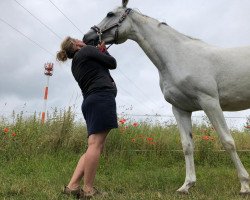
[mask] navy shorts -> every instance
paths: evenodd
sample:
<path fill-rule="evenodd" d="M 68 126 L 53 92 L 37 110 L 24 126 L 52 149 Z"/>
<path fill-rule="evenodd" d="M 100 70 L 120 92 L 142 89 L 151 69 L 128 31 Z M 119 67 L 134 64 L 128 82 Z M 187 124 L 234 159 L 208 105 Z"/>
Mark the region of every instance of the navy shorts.
<path fill-rule="evenodd" d="M 88 95 L 84 100 L 82 104 L 82 112 L 84 117 L 86 121 L 87 127 L 88 136 L 95 133 L 100 133 L 114 128 L 118 128 L 118 126 L 116 108 L 115 94 L 113 92 L 105 91 L 103 92 L 99 92 Z"/>

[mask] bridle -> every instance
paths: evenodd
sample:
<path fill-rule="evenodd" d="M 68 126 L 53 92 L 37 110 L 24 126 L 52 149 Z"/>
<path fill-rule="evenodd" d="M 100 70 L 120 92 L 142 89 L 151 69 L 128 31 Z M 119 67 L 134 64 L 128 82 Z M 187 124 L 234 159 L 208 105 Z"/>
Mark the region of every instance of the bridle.
<path fill-rule="evenodd" d="M 115 43 L 116 44 L 118 44 L 119 28 L 124 20 L 125 20 L 128 15 L 131 11 L 132 10 L 131 8 L 127 8 L 120 18 L 117 23 L 111 25 L 103 29 L 101 29 L 97 26 L 95 24 L 94 26 L 90 28 L 95 31 L 99 38 L 99 44 L 102 40 L 101 37 L 104 32 L 105 34 L 105 32 L 114 28 L 116 28 L 115 32 L 114 43 L 110 44 L 110 46 L 108 48 Z"/>

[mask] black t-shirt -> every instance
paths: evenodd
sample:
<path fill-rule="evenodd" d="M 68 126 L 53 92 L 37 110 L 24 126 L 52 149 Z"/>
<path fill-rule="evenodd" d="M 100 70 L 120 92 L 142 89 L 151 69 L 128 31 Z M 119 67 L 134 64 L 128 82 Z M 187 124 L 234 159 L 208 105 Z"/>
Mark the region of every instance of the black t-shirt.
<path fill-rule="evenodd" d="M 114 81 L 110 74 L 109 69 L 116 69 L 116 60 L 110 55 L 106 51 L 105 53 L 101 52 L 95 47 L 87 45 L 80 49 L 74 56 L 71 67 L 72 73 L 74 77 L 82 91 L 84 98 L 88 95 L 92 93 L 103 91 L 110 91 L 115 93 L 116 96 L 117 90 Z"/>

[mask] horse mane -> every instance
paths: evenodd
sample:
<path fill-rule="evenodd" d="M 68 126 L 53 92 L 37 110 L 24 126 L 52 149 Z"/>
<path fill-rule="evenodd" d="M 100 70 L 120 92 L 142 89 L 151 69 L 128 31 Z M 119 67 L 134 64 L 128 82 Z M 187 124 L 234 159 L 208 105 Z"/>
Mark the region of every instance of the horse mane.
<path fill-rule="evenodd" d="M 145 18 L 146 20 L 151 19 L 149 20 L 154 20 L 158 25 L 156 26 L 160 28 L 162 25 L 167 26 L 173 28 L 170 26 L 165 22 L 158 22 L 160 21 L 156 19 L 142 13 L 140 11 L 138 8 L 135 8 L 132 10 L 136 12 Z M 201 41 L 203 41 L 197 38 L 191 37 L 193 36 L 186 35 L 182 33 L 179 33 L 186 37 L 192 40 Z"/>

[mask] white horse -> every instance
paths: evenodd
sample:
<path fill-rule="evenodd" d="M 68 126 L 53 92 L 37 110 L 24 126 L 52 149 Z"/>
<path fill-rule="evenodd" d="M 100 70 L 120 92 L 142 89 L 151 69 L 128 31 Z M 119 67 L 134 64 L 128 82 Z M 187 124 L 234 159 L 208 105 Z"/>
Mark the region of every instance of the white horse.
<path fill-rule="evenodd" d="M 93 27 L 83 38 L 86 43 L 95 42 L 101 39 L 110 44 L 114 43 L 119 44 L 124 42 L 128 39 L 136 41 L 144 51 L 157 68 L 159 72 L 161 90 L 167 102 L 171 104 L 179 128 L 186 164 L 186 176 L 184 184 L 177 191 L 183 193 L 188 193 L 189 188 L 195 184 L 196 178 L 193 154 L 194 150 L 194 146 L 192 138 L 191 115 L 193 111 L 203 110 L 213 125 L 224 147 L 230 154 L 231 158 L 235 165 L 241 185 L 240 194 L 250 194 L 249 181 L 249 175 L 241 162 L 237 153 L 234 140 L 231 135 L 223 115 L 223 111 L 236 111 L 250 108 L 250 46 L 238 48 L 220 48 L 209 45 L 197 39 L 189 37 L 178 32 L 166 24 L 144 15 L 126 7 L 129 0 L 123 0 L 122 6 L 109 13 L 98 25 Z"/>

